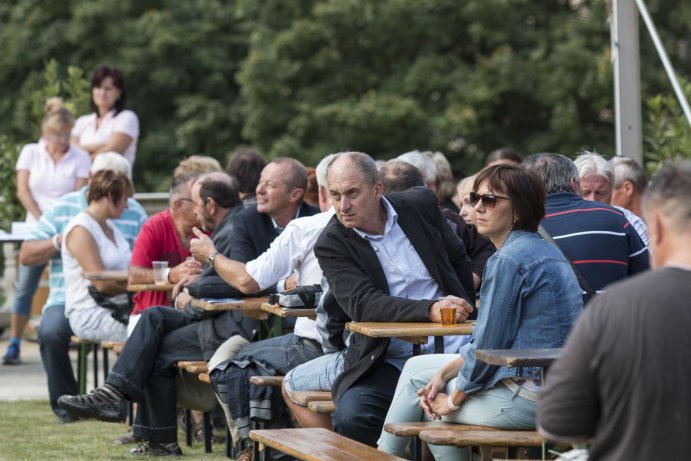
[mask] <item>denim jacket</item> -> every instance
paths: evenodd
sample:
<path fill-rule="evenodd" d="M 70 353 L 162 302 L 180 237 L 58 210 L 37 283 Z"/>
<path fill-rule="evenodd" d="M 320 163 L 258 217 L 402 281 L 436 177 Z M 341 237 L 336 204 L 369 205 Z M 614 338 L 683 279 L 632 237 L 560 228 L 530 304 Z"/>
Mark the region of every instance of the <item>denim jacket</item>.
<path fill-rule="evenodd" d="M 484 272 L 478 316 L 472 342 L 463 347 L 460 352 L 465 361 L 458 374 L 457 389 L 469 394 L 492 388 L 500 379 L 517 376 L 538 377 L 538 368 L 513 368 L 490 365 L 476 359 L 475 354 L 476 349 L 521 349 L 562 347 L 569 332 L 582 310 L 581 289 L 570 265 L 558 249 L 543 240 L 538 234 L 525 231 L 511 231 L 500 249 L 489 259 Z"/>

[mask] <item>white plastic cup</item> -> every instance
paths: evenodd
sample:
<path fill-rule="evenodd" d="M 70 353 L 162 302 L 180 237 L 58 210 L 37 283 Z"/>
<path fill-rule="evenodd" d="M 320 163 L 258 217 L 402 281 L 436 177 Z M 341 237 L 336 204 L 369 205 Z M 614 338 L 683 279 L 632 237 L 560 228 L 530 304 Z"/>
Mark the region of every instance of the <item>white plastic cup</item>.
<path fill-rule="evenodd" d="M 153 261 L 152 263 L 154 283 L 157 285 L 166 285 L 168 282 L 168 261 Z"/>

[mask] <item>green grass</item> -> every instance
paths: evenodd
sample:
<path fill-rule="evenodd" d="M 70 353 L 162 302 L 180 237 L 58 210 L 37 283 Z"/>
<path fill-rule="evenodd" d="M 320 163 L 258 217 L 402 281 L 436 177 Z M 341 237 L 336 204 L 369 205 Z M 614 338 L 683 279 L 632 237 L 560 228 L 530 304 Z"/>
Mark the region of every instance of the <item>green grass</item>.
<path fill-rule="evenodd" d="M 88 420 L 64 425 L 58 425 L 47 401 L 22 401 L 14 402 L 0 401 L 0 461 L 28 461 L 37 460 L 62 461 L 78 461 L 143 459 L 130 457 L 127 452 L 130 446 L 113 446 L 111 440 L 126 433 L 128 427 L 124 424 L 106 423 Z M 184 461 L 202 460 L 207 461 L 224 459 L 224 444 L 214 444 L 213 448 L 214 452 L 209 454 L 204 453 L 202 443 L 196 442 L 191 448 L 184 446 L 184 434 L 181 430 L 178 436 L 185 456 Z"/>

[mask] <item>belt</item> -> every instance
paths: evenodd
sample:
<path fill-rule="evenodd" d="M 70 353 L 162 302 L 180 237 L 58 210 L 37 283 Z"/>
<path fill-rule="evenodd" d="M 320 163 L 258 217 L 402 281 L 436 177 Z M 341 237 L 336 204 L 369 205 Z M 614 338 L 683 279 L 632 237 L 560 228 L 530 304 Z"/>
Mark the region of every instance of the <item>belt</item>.
<path fill-rule="evenodd" d="M 516 395 L 517 395 L 530 401 L 535 402 L 538 400 L 539 392 L 534 391 L 530 391 L 523 388 L 521 384 L 519 384 L 511 378 L 505 378 L 501 380 L 502 385 L 503 384 Z"/>

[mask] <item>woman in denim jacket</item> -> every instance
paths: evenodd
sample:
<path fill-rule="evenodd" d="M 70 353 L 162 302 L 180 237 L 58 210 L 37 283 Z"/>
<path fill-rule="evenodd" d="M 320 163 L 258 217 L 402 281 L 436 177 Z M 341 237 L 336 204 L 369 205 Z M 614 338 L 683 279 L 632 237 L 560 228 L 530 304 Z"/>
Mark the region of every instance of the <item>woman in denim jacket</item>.
<path fill-rule="evenodd" d="M 536 232 L 544 213 L 545 190 L 542 179 L 518 166 L 496 165 L 483 170 L 475 179 L 471 202 L 476 211 L 479 232 L 490 238 L 498 250 L 487 262 L 480 295 L 481 303 L 472 341 L 461 348 L 459 354 L 428 355 L 410 359 L 405 365 L 385 423 L 420 421 L 426 413 L 428 418 L 467 424 L 492 426 L 503 429 L 531 429 L 535 427 L 535 404 L 541 384 L 538 369 L 501 367 L 487 364 L 474 358 L 476 349 L 517 349 L 561 347 L 582 309 L 581 289 L 570 265 L 559 250 L 543 240 Z M 379 449 L 402 457 L 409 439 L 382 432 Z M 470 460 L 469 450 L 443 446 L 429 446 L 436 459 Z"/>

